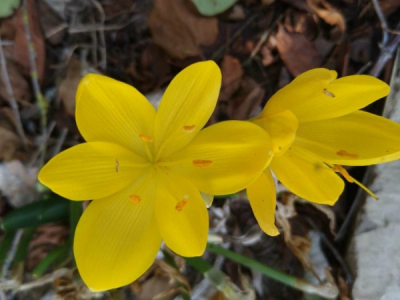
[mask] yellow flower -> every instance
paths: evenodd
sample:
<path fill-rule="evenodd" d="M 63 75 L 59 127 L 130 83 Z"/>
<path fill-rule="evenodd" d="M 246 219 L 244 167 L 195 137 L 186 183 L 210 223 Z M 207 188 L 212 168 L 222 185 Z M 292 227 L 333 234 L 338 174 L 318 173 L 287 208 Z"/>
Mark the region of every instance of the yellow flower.
<path fill-rule="evenodd" d="M 278 231 L 274 224 L 274 216 L 276 201 L 275 189 L 271 170 L 287 188 L 300 197 L 312 202 L 333 205 L 344 189 L 344 182 L 336 172 L 340 173 L 347 181 L 354 182 L 341 165 L 354 166 L 362 166 L 392 161 L 400 158 L 400 125 L 385 118 L 358 110 L 389 94 L 389 87 L 383 82 L 373 77 L 364 75 L 355 75 L 336 79 L 336 72 L 325 69 L 315 69 L 304 73 L 274 95 L 267 103 L 261 114 L 252 121 L 266 130 L 272 138 L 274 157 L 270 165 L 255 182 L 248 187 L 247 192 L 251 206 L 261 228 L 269 235 L 277 235 Z"/>
<path fill-rule="evenodd" d="M 150 267 L 159 249 L 162 240 L 174 251 L 183 256 L 198 256 L 204 253 L 208 231 L 208 213 L 200 192 L 213 195 L 227 194 L 239 191 L 256 179 L 269 162 L 272 156 L 264 149 L 272 146 L 266 131 L 249 122 L 231 121 L 223 122 L 201 130 L 214 110 L 220 89 L 221 77 L 219 68 L 212 62 L 201 62 L 186 68 L 173 79 L 163 97 L 157 112 L 144 96 L 131 86 L 103 76 L 90 74 L 83 78 L 78 88 L 77 97 L 76 119 L 79 130 L 87 142 L 73 147 L 57 155 L 44 166 L 39 175 L 39 180 L 56 193 L 72 200 L 86 200 L 95 199 L 84 212 L 77 226 L 74 243 L 74 252 L 78 268 L 85 283 L 94 291 L 111 289 L 133 282 Z"/>

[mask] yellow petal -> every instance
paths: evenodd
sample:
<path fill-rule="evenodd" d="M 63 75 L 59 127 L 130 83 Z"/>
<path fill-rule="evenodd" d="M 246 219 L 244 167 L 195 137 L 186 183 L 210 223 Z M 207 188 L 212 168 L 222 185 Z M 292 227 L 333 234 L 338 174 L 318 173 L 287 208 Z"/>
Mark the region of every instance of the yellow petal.
<path fill-rule="evenodd" d="M 315 69 L 306 72 L 295 79 L 289 84 L 280 90 L 268 101 L 266 106 L 263 111 L 262 115 L 273 115 L 286 110 L 292 111 L 301 122 L 306 121 L 312 121 L 333 118 L 348 114 L 366 106 L 379 99 L 386 96 L 389 92 L 389 86 L 382 81 L 371 76 L 363 75 L 354 75 L 345 77 L 335 80 L 336 76 L 336 72 L 325 69 Z"/>
<path fill-rule="evenodd" d="M 194 64 L 186 68 L 177 75 L 172 81 L 168 87 L 161 101 L 157 114 L 155 124 L 155 131 L 156 137 L 155 142 L 155 146 L 158 151 L 158 157 L 165 157 L 181 149 L 189 143 L 203 127 L 210 117 L 216 105 L 220 89 L 221 81 L 221 72 L 217 65 L 212 61 L 207 61 Z"/>
<path fill-rule="evenodd" d="M 172 170 L 193 181 L 198 188 L 204 193 L 214 195 L 223 195 L 235 193 L 245 188 L 258 177 L 261 172 L 266 168 L 271 159 L 273 154 L 271 142 L 268 134 L 261 128 L 249 122 L 239 121 L 226 121 L 211 126 L 201 131 L 189 146 L 172 156 L 169 163 Z"/>
<path fill-rule="evenodd" d="M 300 197 L 312 202 L 333 205 L 337 200 L 344 188 L 344 181 L 330 168 L 313 156 L 299 147 L 294 146 L 281 156 L 274 158 L 271 163 L 271 168 L 281 182 L 292 192 Z"/>
<path fill-rule="evenodd" d="M 131 183 L 149 167 L 149 163 L 141 157 L 122 147 L 111 143 L 99 142 L 92 142 L 78 145 L 60 153 L 49 161 L 41 170 L 38 176 L 40 182 L 47 186 L 56 193 L 66 198 L 73 200 L 87 200 L 100 198 L 108 196 L 126 187 Z"/>
<path fill-rule="evenodd" d="M 179 255 L 189 257 L 200 256 L 204 253 L 207 241 L 209 222 L 207 209 L 198 189 L 188 180 L 169 171 L 158 171 L 158 181 L 155 213 L 162 238 L 170 249 Z"/>
<path fill-rule="evenodd" d="M 296 138 L 296 144 L 320 157 L 324 161 L 331 164 L 348 165 L 368 165 L 381 163 L 395 160 L 400 158 L 400 125 L 390 120 L 362 111 L 359 111 L 337 118 L 312 122 L 302 123 L 298 130 Z"/>
<path fill-rule="evenodd" d="M 76 119 L 79 130 L 82 135 L 88 142 L 95 141 L 99 141 L 110 142 L 121 145 L 146 158 L 145 141 L 140 137 L 144 135 L 152 138 L 155 115 L 155 110 L 152 106 L 141 93 L 131 86 L 108 77 L 94 74 L 87 74 L 81 81 L 77 92 L 76 101 Z"/>
<path fill-rule="evenodd" d="M 78 269 L 82 278 L 89 288 L 94 291 L 103 291 L 123 286 L 135 280 L 145 272 L 152 265 L 160 246 L 161 240 L 154 214 L 154 192 L 155 188 L 153 179 L 148 177 L 146 181 L 138 180 L 127 188 L 109 197 L 92 202 L 82 216 L 77 227 L 74 242 L 74 252 Z M 132 195 L 140 197 L 142 201 L 136 202 L 131 201 Z"/>
<path fill-rule="evenodd" d="M 275 225 L 276 194 L 274 181 L 271 173 L 269 169 L 266 169 L 251 185 L 247 187 L 247 195 L 254 214 L 261 229 L 267 234 L 271 236 L 275 236 L 279 234 L 279 232 Z"/>
<path fill-rule="evenodd" d="M 295 115 L 291 111 L 287 110 L 280 113 L 270 116 L 262 117 L 254 119 L 253 122 L 254 123 L 265 129 L 272 139 L 272 143 L 273 149 L 275 156 L 281 155 L 286 151 L 287 151 L 292 144 L 294 140 L 296 135 L 296 131 L 298 127 L 298 121 Z"/>

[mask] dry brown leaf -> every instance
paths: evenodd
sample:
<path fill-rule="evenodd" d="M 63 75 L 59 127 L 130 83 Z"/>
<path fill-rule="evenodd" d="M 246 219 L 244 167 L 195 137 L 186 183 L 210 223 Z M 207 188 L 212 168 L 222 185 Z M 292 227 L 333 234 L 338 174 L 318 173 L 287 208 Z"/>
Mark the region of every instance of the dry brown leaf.
<path fill-rule="evenodd" d="M 6 61 L 7 71 L 15 99 L 19 104 L 24 104 L 28 103 L 31 97 L 30 87 L 29 84 L 22 74 L 21 67 L 16 64 L 12 59 L 7 58 Z M 4 84 L 3 75 L 0 71 L 0 97 L 4 99 L 8 99 L 9 97 L 8 93 Z"/>
<path fill-rule="evenodd" d="M 198 46 L 210 46 L 216 39 L 218 32 L 218 26 L 217 19 L 213 17 L 206 17 L 199 15 L 191 2 L 186 0 L 156 0 L 148 19 L 148 25 L 152 34 L 154 42 L 163 48 L 172 56 L 176 58 L 183 59 L 190 56 L 197 56 L 202 54 Z"/>
<path fill-rule="evenodd" d="M 317 52 L 315 45 L 302 34 L 294 33 L 290 33 L 285 29 L 283 25 L 279 25 L 278 31 L 276 35 L 277 48 L 283 61 L 290 72 L 293 76 L 297 76 L 306 71 L 310 69 L 320 67 L 322 63 L 322 59 L 321 55 Z"/>
<path fill-rule="evenodd" d="M 337 26 L 339 30 L 342 35 L 346 30 L 346 22 L 341 12 L 340 12 L 327 1 L 325 0 L 307 0 L 307 3 L 314 12 L 327 23 L 333 26 Z"/>
<path fill-rule="evenodd" d="M 45 68 L 45 47 L 44 40 L 40 24 L 36 6 L 36 0 L 27 0 L 28 16 L 30 33 L 35 49 L 35 58 L 39 81 L 42 82 L 44 74 Z M 17 10 L 13 20 L 16 32 L 15 37 L 13 49 L 13 55 L 15 60 L 25 68 L 29 73 L 31 69 L 29 57 L 29 49 L 24 25 L 23 16 L 23 6 Z"/>
<path fill-rule="evenodd" d="M 59 90 L 59 96 L 66 110 L 69 115 L 74 116 L 75 114 L 75 97 L 78 86 L 80 81 L 82 77 L 82 66 L 79 60 L 74 58 L 70 60 L 68 67 L 66 78 L 61 82 Z"/>
<path fill-rule="evenodd" d="M 64 243 L 69 234 L 68 228 L 65 224 L 57 223 L 47 223 L 49 224 L 39 226 L 30 244 L 27 259 L 27 269 L 31 270 L 43 259 L 53 250 Z"/>
<path fill-rule="evenodd" d="M 21 146 L 21 143 L 19 137 L 14 133 L 6 128 L 0 127 L 0 160 L 11 161 L 16 155 Z"/>
<path fill-rule="evenodd" d="M 222 83 L 220 96 L 220 100 L 229 100 L 235 92 L 236 92 L 240 85 L 241 79 L 243 75 L 243 69 L 241 64 L 239 60 L 231 56 L 227 55 L 223 58 L 221 65 L 222 79 Z"/>

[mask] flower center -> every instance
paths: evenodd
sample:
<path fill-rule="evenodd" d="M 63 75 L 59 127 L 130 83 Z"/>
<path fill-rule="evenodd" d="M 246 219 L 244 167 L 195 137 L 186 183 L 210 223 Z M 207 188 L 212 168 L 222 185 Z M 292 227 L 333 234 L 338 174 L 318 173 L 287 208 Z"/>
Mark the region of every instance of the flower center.
<path fill-rule="evenodd" d="M 271 136 L 273 149 L 275 156 L 280 156 L 288 150 L 292 144 L 295 138 L 296 133 L 298 126 L 298 120 L 294 114 L 291 111 L 287 110 L 276 114 L 260 118 L 253 119 L 253 122 L 261 127 L 266 130 L 269 135 Z"/>

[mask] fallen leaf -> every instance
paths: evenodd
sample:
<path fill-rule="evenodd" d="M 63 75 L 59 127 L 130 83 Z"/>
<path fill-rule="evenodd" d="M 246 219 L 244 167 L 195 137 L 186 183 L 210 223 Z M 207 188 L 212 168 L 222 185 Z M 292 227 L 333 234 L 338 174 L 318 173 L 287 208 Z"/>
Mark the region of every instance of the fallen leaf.
<path fill-rule="evenodd" d="M 20 4 L 20 0 L 2 0 L 2 2 L 0 6 L 0 18 L 5 18 L 11 16 L 17 8 L 18 8 Z"/>
<path fill-rule="evenodd" d="M 222 81 L 220 97 L 220 100 L 229 100 L 232 96 L 238 89 L 240 85 L 241 79 L 243 75 L 243 69 L 239 60 L 229 55 L 225 55 L 221 63 Z"/>
<path fill-rule="evenodd" d="M 322 63 L 323 59 L 316 49 L 315 45 L 302 34 L 294 33 L 287 32 L 283 25 L 279 25 L 278 33 L 276 34 L 277 48 L 281 57 L 285 64 L 288 69 L 293 76 L 297 76 L 306 71 L 310 69 L 320 67 Z"/>
<path fill-rule="evenodd" d="M 6 64 L 8 77 L 10 81 L 14 96 L 16 101 L 21 104 L 25 104 L 29 102 L 31 98 L 31 93 L 29 84 L 22 74 L 21 66 L 20 66 L 11 59 L 6 58 Z M 4 99 L 8 99 L 9 97 L 6 87 L 4 83 L 4 74 L 0 71 L 0 97 Z"/>
<path fill-rule="evenodd" d="M 234 5 L 237 0 L 191 0 L 196 6 L 200 14 L 204 15 L 205 16 L 214 16 L 223 12 L 227 10 Z"/>
<path fill-rule="evenodd" d="M 13 132 L 5 128 L 1 127 L 0 128 L 0 160 L 10 161 L 14 158 L 21 147 L 21 142 L 18 136 Z"/>
<path fill-rule="evenodd" d="M 218 23 L 216 18 L 212 17 L 204 17 L 198 14 L 190 1 L 184 0 L 155 0 L 153 8 L 148 19 L 148 25 L 152 34 L 154 42 L 168 52 L 173 58 L 183 59 L 190 56 L 197 56 L 201 55 L 200 46 L 209 46 L 213 44 L 216 39 L 218 32 Z"/>
<path fill-rule="evenodd" d="M 346 22 L 342 13 L 333 6 L 328 2 L 324 0 L 307 0 L 307 3 L 314 12 L 327 23 L 333 26 L 337 26 L 341 34 L 343 34 L 346 30 Z"/>
<path fill-rule="evenodd" d="M 45 47 L 44 40 L 37 11 L 35 0 L 27 0 L 28 17 L 29 25 L 29 29 L 33 44 L 35 48 L 35 60 L 39 81 L 42 82 L 44 76 L 45 66 Z M 14 60 L 21 64 L 26 69 L 28 74 L 30 74 L 31 69 L 28 43 L 25 28 L 23 14 L 23 7 L 20 7 L 13 19 L 16 31 L 13 49 Z"/>
<path fill-rule="evenodd" d="M 61 100 L 65 107 L 66 111 L 69 115 L 74 116 L 75 114 L 75 97 L 78 86 L 80 81 L 83 76 L 83 69 L 81 64 L 78 59 L 72 58 L 69 63 L 67 71 L 66 78 L 62 82 L 59 89 L 58 93 Z"/>

